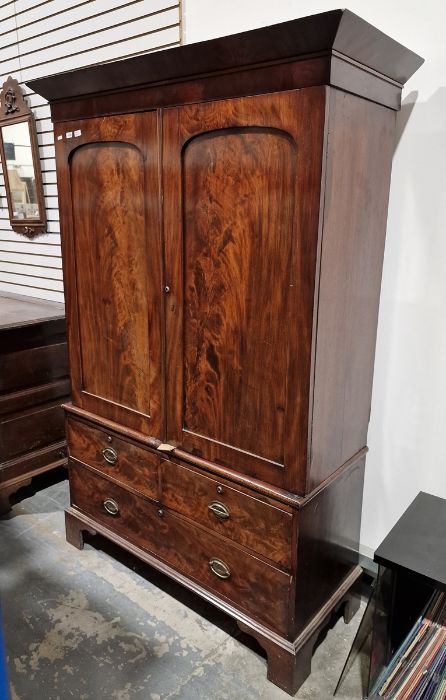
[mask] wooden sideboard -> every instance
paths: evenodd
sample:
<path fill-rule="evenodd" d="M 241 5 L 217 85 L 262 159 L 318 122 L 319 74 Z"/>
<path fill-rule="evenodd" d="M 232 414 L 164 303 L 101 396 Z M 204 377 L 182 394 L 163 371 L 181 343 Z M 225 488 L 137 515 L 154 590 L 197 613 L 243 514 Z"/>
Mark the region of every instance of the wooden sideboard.
<path fill-rule="evenodd" d="M 73 401 L 66 406 L 70 463 L 71 505 L 66 514 L 68 540 L 81 549 L 84 531 L 101 533 L 225 610 L 267 650 L 269 679 L 293 694 L 309 673 L 314 640 L 332 612 L 346 601 L 361 572 L 357 554 L 379 299 L 396 116 L 403 85 L 423 60 L 350 12 L 338 10 L 245 33 L 35 80 L 28 86 L 49 100 L 54 120 Z"/>
<path fill-rule="evenodd" d="M 0 293 L 0 514 L 9 511 L 9 497 L 21 487 L 30 483 L 33 476 L 67 463 L 63 410 L 61 404 L 70 398 L 64 305 L 17 295 Z"/>

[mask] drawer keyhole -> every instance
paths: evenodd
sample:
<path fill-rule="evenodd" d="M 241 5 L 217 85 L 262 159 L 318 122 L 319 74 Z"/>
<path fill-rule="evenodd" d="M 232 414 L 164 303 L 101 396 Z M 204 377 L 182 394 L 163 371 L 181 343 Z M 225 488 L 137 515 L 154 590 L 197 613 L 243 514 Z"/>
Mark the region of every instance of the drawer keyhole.
<path fill-rule="evenodd" d="M 214 514 L 217 519 L 223 520 L 227 520 L 230 516 L 230 512 L 228 508 L 223 504 L 219 502 L 215 501 L 208 504 L 208 510 Z"/>
<path fill-rule="evenodd" d="M 227 579 L 231 576 L 231 572 L 229 568 L 222 560 L 215 558 L 211 558 L 209 561 L 209 566 L 211 570 L 218 578 L 223 579 Z"/>
<path fill-rule="evenodd" d="M 105 461 L 111 465 L 115 465 L 118 459 L 118 454 L 113 448 L 107 447 L 102 451 L 103 458 L 104 456 Z"/>

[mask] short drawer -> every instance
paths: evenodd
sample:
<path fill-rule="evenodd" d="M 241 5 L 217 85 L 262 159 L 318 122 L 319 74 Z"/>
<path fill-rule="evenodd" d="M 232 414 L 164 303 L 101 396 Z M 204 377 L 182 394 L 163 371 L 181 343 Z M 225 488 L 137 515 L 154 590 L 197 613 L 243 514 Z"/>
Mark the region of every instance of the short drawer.
<path fill-rule="evenodd" d="M 214 531 L 224 535 L 288 569 L 291 565 L 292 514 L 231 487 L 220 481 L 171 462 L 163 461 L 161 466 L 162 482 L 162 503 L 168 507 L 191 518 Z"/>
<path fill-rule="evenodd" d="M 183 574 L 255 617 L 269 627 L 285 635 L 287 627 L 287 611 L 291 579 L 286 573 L 262 561 L 221 537 L 194 525 L 187 520 L 167 510 L 163 510 L 131 492 L 77 464 L 70 464 L 70 479 L 72 504 L 95 520 L 139 547 L 153 554 Z"/>
<path fill-rule="evenodd" d="M 158 499 L 158 469 L 160 458 L 142 447 L 137 446 L 111 433 L 92 426 L 80 421 L 75 420 L 70 417 L 67 421 L 67 439 L 69 455 L 74 458 L 81 461 L 108 476 L 153 499 Z"/>

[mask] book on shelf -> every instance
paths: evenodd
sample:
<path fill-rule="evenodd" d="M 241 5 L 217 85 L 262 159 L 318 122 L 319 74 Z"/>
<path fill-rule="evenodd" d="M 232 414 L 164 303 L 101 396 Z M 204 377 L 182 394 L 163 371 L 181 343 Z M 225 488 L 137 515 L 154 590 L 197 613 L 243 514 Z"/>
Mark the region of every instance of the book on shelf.
<path fill-rule="evenodd" d="M 378 678 L 368 698 L 372 699 L 393 700 L 446 700 L 446 593 L 436 590 L 432 595 L 422 614 L 410 631 L 388 664 Z"/>

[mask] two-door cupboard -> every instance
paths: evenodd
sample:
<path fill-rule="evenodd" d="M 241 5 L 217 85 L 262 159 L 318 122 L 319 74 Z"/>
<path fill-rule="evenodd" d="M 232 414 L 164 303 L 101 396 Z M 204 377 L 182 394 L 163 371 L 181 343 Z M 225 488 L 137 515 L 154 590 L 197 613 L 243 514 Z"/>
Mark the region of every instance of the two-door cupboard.
<path fill-rule="evenodd" d="M 309 674 L 313 642 L 331 613 L 347 601 L 346 618 L 356 609 L 350 590 L 361 574 L 357 555 L 380 285 L 396 115 L 403 84 L 422 63 L 420 58 L 351 13 L 338 10 L 242 34 L 32 81 L 31 88 L 50 100 L 55 131 L 73 403 L 66 405 L 72 506 L 67 511 L 68 541 L 82 548 L 84 531 L 101 533 L 225 610 L 265 647 L 268 657 L 268 678 L 292 694 Z"/>

